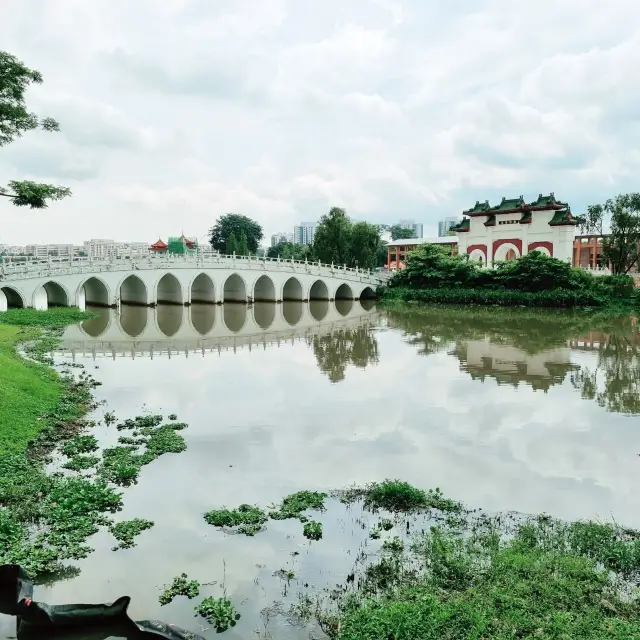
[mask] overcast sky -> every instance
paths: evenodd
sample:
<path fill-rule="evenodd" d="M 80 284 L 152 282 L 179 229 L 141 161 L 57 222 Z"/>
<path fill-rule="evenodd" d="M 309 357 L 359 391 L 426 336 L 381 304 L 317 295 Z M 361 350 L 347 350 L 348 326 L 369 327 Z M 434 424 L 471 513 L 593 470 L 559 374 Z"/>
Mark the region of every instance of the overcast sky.
<path fill-rule="evenodd" d="M 94 237 L 147 241 L 181 232 L 200 237 L 225 212 L 243 213 L 261 222 L 267 236 L 304 220 L 316 220 L 332 206 L 343 206 L 355 218 L 392 223 L 404 217 L 425 223 L 425 235 L 435 235 L 438 218 L 457 214 L 479 200 L 524 195 L 528 200 L 552 190 L 576 212 L 618 193 L 640 189 L 640 2 L 633 0 L 161 0 L 4 0 L 1 46 L 44 74 L 44 84 L 28 91 L 29 107 L 61 121 L 62 133 L 32 133 L 0 151 L 0 182 L 26 178 L 70 186 L 75 195 L 42 211 L 13 208 L 6 200 L 0 243 L 75 242 Z"/>

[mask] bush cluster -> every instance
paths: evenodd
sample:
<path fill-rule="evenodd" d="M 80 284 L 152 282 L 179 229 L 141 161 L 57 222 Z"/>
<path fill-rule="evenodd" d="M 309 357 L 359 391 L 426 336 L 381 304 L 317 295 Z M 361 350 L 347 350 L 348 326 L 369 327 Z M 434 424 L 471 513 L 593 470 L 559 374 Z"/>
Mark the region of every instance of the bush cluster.
<path fill-rule="evenodd" d="M 406 268 L 394 275 L 385 293 L 386 298 L 446 303 L 462 303 L 560 307 L 591 306 L 604 306 L 615 301 L 634 301 L 634 280 L 629 275 L 596 276 L 582 269 L 574 268 L 567 263 L 535 251 L 513 261 L 499 263 L 492 269 L 486 269 L 464 256 L 451 256 L 439 246 L 426 244 L 408 256 Z"/>

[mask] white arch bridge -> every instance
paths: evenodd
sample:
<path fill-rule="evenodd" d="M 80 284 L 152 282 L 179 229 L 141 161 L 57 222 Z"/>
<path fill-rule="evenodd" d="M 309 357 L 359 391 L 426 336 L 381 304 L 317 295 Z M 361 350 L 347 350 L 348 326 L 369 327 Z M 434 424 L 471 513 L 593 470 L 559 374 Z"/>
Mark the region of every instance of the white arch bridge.
<path fill-rule="evenodd" d="M 324 264 L 244 256 L 204 256 L 197 254 L 188 256 L 154 255 L 137 258 L 126 258 L 98 261 L 85 258 L 38 260 L 4 263 L 0 267 L 0 311 L 15 307 L 31 307 L 44 310 L 52 306 L 75 306 L 83 309 L 88 305 L 115 307 L 122 303 L 143 306 L 162 304 L 189 305 L 196 302 L 207 303 L 270 301 L 274 302 L 374 298 L 377 287 L 386 280 L 387 274 Z"/>

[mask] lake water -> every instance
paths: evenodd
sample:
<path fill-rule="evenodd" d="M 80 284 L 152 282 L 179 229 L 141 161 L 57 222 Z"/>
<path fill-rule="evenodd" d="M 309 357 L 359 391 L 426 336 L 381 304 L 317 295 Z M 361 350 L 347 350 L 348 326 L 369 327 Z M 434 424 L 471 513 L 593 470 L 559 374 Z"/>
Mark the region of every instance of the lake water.
<path fill-rule="evenodd" d="M 299 591 L 312 592 L 344 582 L 361 547 L 375 553 L 375 542 L 368 540 L 367 515 L 332 502 L 321 518 L 325 533 L 321 542 L 307 542 L 298 521 L 274 521 L 254 538 L 227 535 L 206 524 L 201 515 L 212 508 L 250 503 L 266 506 L 299 489 L 326 490 L 396 477 L 425 488 L 440 487 L 447 496 L 486 510 L 544 511 L 563 518 L 610 518 L 640 528 L 637 489 L 640 484 L 640 334 L 634 318 L 605 319 L 584 314 L 443 308 L 414 311 L 379 310 L 371 303 L 342 301 L 303 303 L 144 308 L 124 307 L 120 313 L 99 309 L 99 317 L 66 330 L 57 360 L 82 363 L 102 383 L 95 396 L 107 404 L 96 411 L 97 420 L 109 409 L 121 420 L 146 412 L 175 414 L 190 427 L 183 432 L 188 451 L 164 456 L 143 469 L 138 484 L 124 490 L 124 510 L 116 519 L 148 518 L 156 525 L 138 537 L 136 548 L 112 552 L 113 539 L 103 532 L 90 539 L 95 552 L 77 565 L 82 572 L 73 579 L 37 589 L 36 598 L 51 603 L 112 601 L 122 595 L 131 595 L 133 619 L 158 618 L 213 637 L 213 630 L 202 631 L 192 613 L 195 602 L 180 598 L 164 608 L 158 604 L 159 588 L 183 572 L 202 582 L 218 582 L 203 589 L 202 595 L 220 595 L 221 582 L 242 615 L 237 627 L 224 633 L 230 639 L 258 637 L 253 630 L 289 640 L 309 638 L 309 629 L 292 626 L 280 616 L 259 614 L 275 601 L 294 602 Z M 103 445 L 112 446 L 120 434 L 112 427 L 97 426 L 93 431 Z M 283 568 L 297 574 L 290 585 L 272 574 Z M 6 618 L 0 630 L 10 633 Z"/>

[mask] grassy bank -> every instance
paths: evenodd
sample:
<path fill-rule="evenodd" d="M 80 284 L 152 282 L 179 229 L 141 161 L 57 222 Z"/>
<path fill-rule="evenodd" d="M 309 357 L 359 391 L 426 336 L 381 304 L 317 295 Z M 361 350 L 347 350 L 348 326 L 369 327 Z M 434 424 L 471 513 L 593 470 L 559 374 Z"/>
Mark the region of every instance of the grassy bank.
<path fill-rule="evenodd" d="M 63 327 L 91 316 L 76 309 L 51 309 L 45 312 L 31 309 L 10 310 L 0 314 L 0 453 L 24 451 L 28 444 L 42 431 L 51 425 L 55 415 L 55 421 L 67 421 L 75 419 L 83 413 L 86 397 L 75 403 L 71 402 L 69 394 L 74 395 L 67 382 L 39 358 L 32 361 L 23 359 L 15 349 L 20 342 L 27 343 L 32 355 L 44 354 Z"/>

